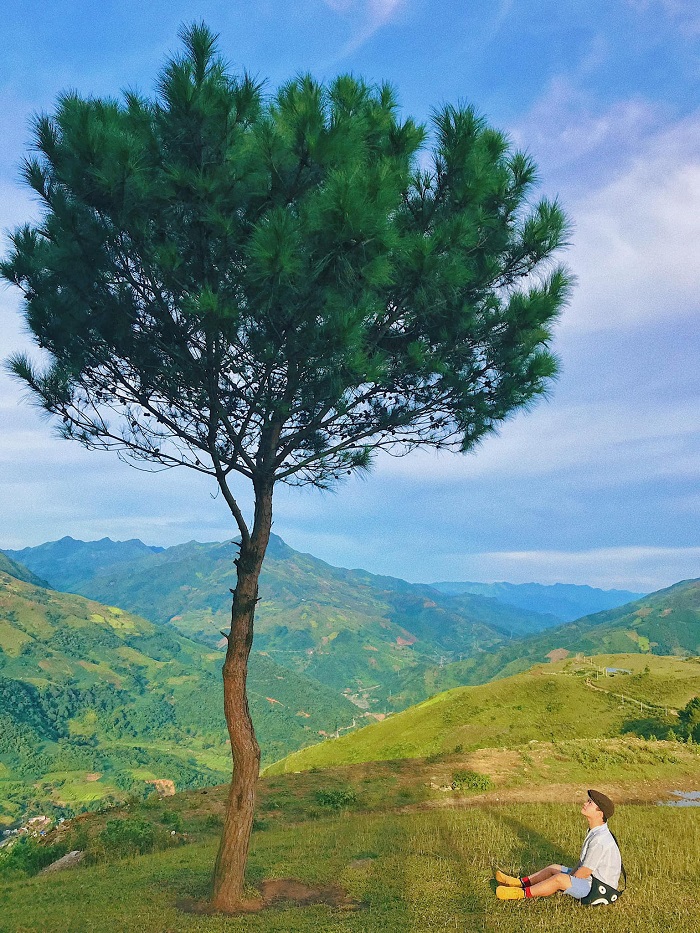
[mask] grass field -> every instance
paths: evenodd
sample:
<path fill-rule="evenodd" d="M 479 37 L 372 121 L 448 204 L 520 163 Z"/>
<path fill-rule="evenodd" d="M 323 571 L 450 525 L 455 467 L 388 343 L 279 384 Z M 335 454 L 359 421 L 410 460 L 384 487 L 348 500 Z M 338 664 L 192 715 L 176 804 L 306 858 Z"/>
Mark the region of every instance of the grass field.
<path fill-rule="evenodd" d="M 29 877 L 0 868 L 0 933 L 180 933 L 214 931 L 281 933 L 417 933 L 424 931 L 461 931 L 483 933 L 699 933 L 700 922 L 700 809 L 657 806 L 675 790 L 700 790 L 700 745 L 619 733 L 630 717 L 629 705 L 585 685 L 586 673 L 555 665 L 530 675 L 445 694 L 378 725 L 406 725 L 391 737 L 396 746 L 384 760 L 351 762 L 321 769 L 306 761 L 298 773 L 295 755 L 261 779 L 248 874 L 251 897 L 263 880 L 293 878 L 310 885 L 339 884 L 353 903 L 342 906 L 274 906 L 257 913 L 234 918 L 193 912 L 191 906 L 206 903 L 226 797 L 226 786 L 203 788 L 83 816 L 58 828 L 46 841 L 86 849 L 90 863 L 63 874 Z M 620 840 L 630 889 L 613 908 L 586 908 L 564 895 L 533 902 L 497 902 L 490 883 L 495 865 L 513 873 L 531 872 L 544 864 L 576 862 L 586 827 L 579 810 L 587 788 L 596 785 L 619 804 L 611 825 Z M 605 682 L 609 690 L 648 700 L 669 683 L 679 704 L 697 685 L 696 665 L 667 659 Z M 153 838 L 150 854 L 134 856 L 119 839 L 128 826 Z M 570 723 L 581 723 L 580 709 L 598 717 L 613 735 L 590 734 L 571 737 Z M 533 739 L 527 730 L 546 716 L 557 734 Z M 330 755 L 347 746 L 340 738 L 317 747 Z M 423 757 L 409 758 L 396 754 L 406 745 L 423 750 Z M 366 750 L 377 750 L 372 738 L 384 732 L 370 726 Z M 470 730 L 478 726 L 483 738 L 470 740 Z"/>
<path fill-rule="evenodd" d="M 180 848 L 79 869 L 74 872 L 0 884 L 0 929 L 7 933 L 174 933 L 181 931 L 261 931 L 281 933 L 341 933 L 411 933 L 421 931 L 477 931 L 505 933 L 564 930 L 575 933 L 696 933 L 700 926 L 698 854 L 700 850 L 700 810 L 678 810 L 647 805 L 622 807 L 613 822 L 622 845 L 629 878 L 629 891 L 614 908 L 584 908 L 565 895 L 535 902 L 501 903 L 494 898 L 489 882 L 494 864 L 518 872 L 549 862 L 572 862 L 579 850 L 585 825 L 575 804 L 520 804 L 410 814 L 349 812 L 254 833 L 248 873 L 252 885 L 265 878 L 295 877 L 311 883 L 339 882 L 360 905 L 354 910 L 324 906 L 270 908 L 258 914 L 236 918 L 194 915 L 178 909 L 179 898 L 206 898 L 216 842 L 212 835 Z"/>

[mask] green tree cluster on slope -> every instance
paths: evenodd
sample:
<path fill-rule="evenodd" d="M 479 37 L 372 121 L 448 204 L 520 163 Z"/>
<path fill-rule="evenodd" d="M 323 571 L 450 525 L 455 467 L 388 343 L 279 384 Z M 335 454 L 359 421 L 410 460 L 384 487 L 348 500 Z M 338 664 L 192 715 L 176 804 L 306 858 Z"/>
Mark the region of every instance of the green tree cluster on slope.
<path fill-rule="evenodd" d="M 25 356 L 15 356 L 12 367 L 48 411 L 62 417 L 64 436 L 160 467 L 183 465 L 214 477 L 239 528 L 241 545 L 224 677 L 225 709 L 234 761 L 230 800 L 215 874 L 214 904 L 223 910 L 240 907 L 260 757 L 244 689 L 260 572 L 271 529 L 273 489 L 278 482 L 328 487 L 347 473 L 368 468 L 376 450 L 404 453 L 422 446 L 466 451 L 512 412 L 544 392 L 557 366 L 548 348 L 553 323 L 568 294 L 569 276 L 549 260 L 566 239 L 566 220 L 556 202 L 527 203 L 535 180 L 534 164 L 469 108 L 444 107 L 433 115 L 431 149 L 420 154 L 429 134 L 411 119 L 401 120 L 393 90 L 344 75 L 325 86 L 303 75 L 267 97 L 249 76 L 231 77 L 206 26 L 184 30 L 185 53 L 167 62 L 154 101 L 130 92 L 120 102 L 63 94 L 53 115 L 36 120 L 36 157 L 26 161 L 24 176 L 45 204 L 42 221 L 14 232 L 12 252 L 0 271 L 24 292 L 28 325 L 52 362 L 42 373 Z M 252 484 L 256 503 L 252 520 L 246 522 L 231 482 L 237 475 Z"/>
<path fill-rule="evenodd" d="M 686 706 L 679 712 L 680 734 L 685 738 L 700 744 L 700 696 L 696 696 L 690 700 Z"/>

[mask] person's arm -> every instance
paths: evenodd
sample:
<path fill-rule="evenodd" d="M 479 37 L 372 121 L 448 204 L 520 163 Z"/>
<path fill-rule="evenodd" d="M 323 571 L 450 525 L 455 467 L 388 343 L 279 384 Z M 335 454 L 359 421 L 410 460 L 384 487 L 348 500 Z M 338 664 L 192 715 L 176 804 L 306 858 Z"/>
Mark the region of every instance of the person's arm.
<path fill-rule="evenodd" d="M 581 878 L 585 879 L 591 877 L 593 873 L 591 869 L 581 864 L 572 874 L 573 877 Z"/>

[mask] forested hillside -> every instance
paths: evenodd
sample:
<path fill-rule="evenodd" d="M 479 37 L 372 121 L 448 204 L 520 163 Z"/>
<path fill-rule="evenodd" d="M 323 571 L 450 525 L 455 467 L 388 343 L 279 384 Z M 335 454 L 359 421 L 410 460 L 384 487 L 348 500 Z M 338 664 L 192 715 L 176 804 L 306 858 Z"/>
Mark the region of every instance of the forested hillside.
<path fill-rule="evenodd" d="M 14 818 L 28 805 L 78 808 L 95 799 L 132 792 L 143 793 L 149 780 L 170 780 L 179 788 L 216 783 L 228 778 L 230 763 L 222 706 L 221 665 L 224 655 L 181 636 L 173 629 L 156 625 L 123 610 L 36 586 L 6 573 L 0 573 L 0 821 Z M 257 655 L 250 667 L 249 695 L 264 760 L 274 760 L 292 749 L 321 739 L 319 733 L 350 725 L 358 711 L 344 697 L 307 678 L 278 666 L 268 657 Z"/>

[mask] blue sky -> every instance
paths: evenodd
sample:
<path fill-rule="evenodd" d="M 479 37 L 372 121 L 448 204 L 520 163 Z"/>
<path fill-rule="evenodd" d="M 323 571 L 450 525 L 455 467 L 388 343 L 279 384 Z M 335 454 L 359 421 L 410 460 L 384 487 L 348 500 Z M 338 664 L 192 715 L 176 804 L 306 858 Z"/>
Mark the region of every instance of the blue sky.
<path fill-rule="evenodd" d="M 394 84 L 405 112 L 423 120 L 442 102 L 469 101 L 534 157 L 540 168 L 542 194 L 559 195 L 576 226 L 567 260 L 579 279 L 574 298 L 558 326 L 555 346 L 563 369 L 549 400 L 504 425 L 500 433 L 467 456 L 420 453 L 399 460 L 381 459 L 368 479 L 354 479 L 331 494 L 281 489 L 276 496 L 275 530 L 292 545 L 332 562 L 421 581 L 448 579 L 572 582 L 649 591 L 700 574 L 700 388 L 698 313 L 700 309 L 700 8 L 694 0 L 500 0 L 473 2 L 410 0 L 295 0 L 104 2 L 100 6 L 50 0 L 42 4 L 5 0 L 0 65 L 0 230 L 5 231 L 33 216 L 34 204 L 16 180 L 32 114 L 52 107 L 58 93 L 72 87 L 85 94 L 113 95 L 130 86 L 150 93 L 165 56 L 177 50 L 179 24 L 203 19 L 220 34 L 220 47 L 234 70 L 245 68 L 274 86 L 303 70 L 325 79 L 345 70 Z M 3 374 L 0 381 L 0 547 L 22 547 L 69 534 L 83 539 L 139 537 L 154 544 L 223 539 L 234 533 L 228 511 L 209 483 L 183 470 L 153 476 L 135 471 L 111 456 L 53 439 L 50 424 L 22 400 L 19 389 Z M 16 293 L 0 290 L 0 357 L 26 345 Z"/>

